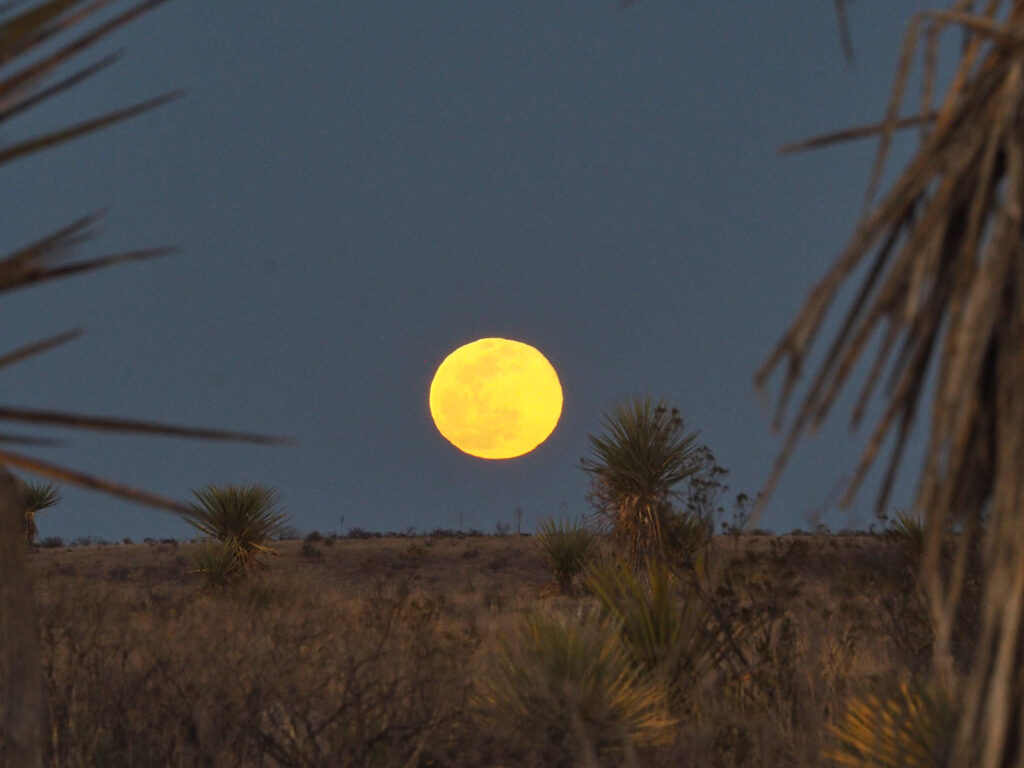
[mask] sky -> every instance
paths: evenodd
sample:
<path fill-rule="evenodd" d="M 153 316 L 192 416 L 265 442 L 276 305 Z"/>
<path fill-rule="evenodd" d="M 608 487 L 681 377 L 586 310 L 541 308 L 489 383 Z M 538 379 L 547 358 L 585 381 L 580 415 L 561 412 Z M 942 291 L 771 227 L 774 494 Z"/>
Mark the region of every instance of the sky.
<path fill-rule="evenodd" d="M 869 140 L 783 157 L 782 144 L 882 118 L 907 20 L 928 2 L 854 2 L 848 11 L 856 63 L 845 62 L 833 3 L 645 0 L 621 10 L 612 2 L 248 2 L 244 4 L 173 0 L 111 37 L 81 63 L 118 48 L 126 54 L 113 68 L 14 123 L 0 144 L 180 88 L 185 94 L 165 107 L 70 144 L 0 167 L 0 250 L 7 252 L 91 211 L 105 211 L 97 235 L 80 256 L 173 244 L 181 253 L 7 294 L 0 310 L 8 348 L 81 326 L 83 338 L 5 370 L 4 403 L 288 436 L 295 445 L 269 446 L 52 430 L 69 444 L 33 450 L 41 458 L 184 501 L 206 485 L 257 484 L 275 487 L 296 531 L 474 529 L 490 532 L 521 508 L 524 532 L 546 517 L 587 514 L 587 476 L 578 466 L 604 413 L 629 397 L 649 395 L 673 404 L 729 474 L 726 507 L 737 492 L 754 496 L 768 478 L 783 439 L 770 428 L 781 375 L 759 400 L 752 378 L 850 236 L 861 208 L 875 146 Z M 438 433 L 429 416 L 428 391 L 435 368 L 456 346 L 491 335 L 519 340 L 539 348 L 558 372 L 566 401 L 557 429 L 538 449 L 516 460 L 489 461 L 462 454 Z M 867 430 L 849 431 L 855 389 L 849 389 L 817 436 L 803 440 L 759 521 L 778 534 L 822 522 L 834 529 L 868 527 L 884 466 L 877 466 L 849 511 L 837 508 L 838 493 L 866 442 Z M 189 538 L 195 532 L 176 516 L 65 485 L 63 503 L 38 515 L 40 537 Z M 889 511 L 910 505 L 924 444 L 924 426 L 915 431 Z M 910 155 L 914 139 L 897 141 L 894 170 Z M 812 362 L 840 317 L 834 312 Z"/>

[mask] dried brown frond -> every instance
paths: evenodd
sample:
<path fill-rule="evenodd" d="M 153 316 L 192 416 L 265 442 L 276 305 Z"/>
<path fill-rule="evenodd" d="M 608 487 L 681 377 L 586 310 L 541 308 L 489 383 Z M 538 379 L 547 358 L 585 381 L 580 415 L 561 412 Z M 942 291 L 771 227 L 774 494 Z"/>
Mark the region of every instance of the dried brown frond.
<path fill-rule="evenodd" d="M 843 501 L 848 507 L 886 439 L 893 438 L 893 450 L 876 504 L 879 514 L 884 509 L 931 370 L 937 370 L 937 387 L 930 409 L 930 433 L 915 506 L 927 515 L 924 575 L 936 627 L 936 671 L 952 684 L 949 650 L 951 628 L 962 589 L 966 552 L 981 528 L 982 510 L 992 508 L 986 539 L 986 615 L 953 764 L 1022 765 L 1021 617 L 1024 612 L 1024 548 L 1020 512 L 1024 505 L 1024 134 L 1024 1 L 1012 0 L 957 0 L 948 10 L 917 13 L 908 26 L 885 119 L 879 124 L 801 142 L 800 149 L 877 133 L 879 144 L 867 190 L 864 214 L 840 258 L 813 291 L 792 325 L 754 379 L 762 391 L 772 370 L 787 364 L 775 422 L 778 427 L 825 316 L 855 269 L 872 256 L 873 262 L 798 410 L 755 515 L 759 515 L 800 436 L 818 427 L 873 337 L 882 330 L 882 341 L 852 417 L 856 427 L 884 369 L 890 370 L 884 412 L 876 424 Z M 886 194 L 874 202 L 896 129 L 922 124 L 921 145 Z M 966 35 L 958 64 L 940 104 L 934 104 L 939 36 L 951 28 Z M 957 544 L 953 576 L 944 583 L 938 568 L 939 539 L 950 521 L 967 522 L 967 532 Z M 901 118 L 910 70 L 924 35 L 921 105 L 917 117 Z"/>

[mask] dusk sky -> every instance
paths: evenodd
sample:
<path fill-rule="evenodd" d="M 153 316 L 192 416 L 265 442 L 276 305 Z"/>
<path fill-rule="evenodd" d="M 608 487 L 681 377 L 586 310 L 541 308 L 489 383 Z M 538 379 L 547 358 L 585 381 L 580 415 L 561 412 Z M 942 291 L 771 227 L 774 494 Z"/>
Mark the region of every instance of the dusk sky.
<path fill-rule="evenodd" d="M 754 496 L 768 478 L 783 438 L 770 430 L 780 374 L 759 402 L 752 378 L 853 231 L 876 147 L 870 140 L 784 157 L 777 147 L 809 136 L 879 120 L 884 112 L 906 23 L 926 2 L 854 2 L 849 14 L 856 64 L 845 62 L 832 1 L 644 0 L 620 11 L 613 2 L 317 2 L 173 0 L 111 37 L 80 64 L 122 47 L 124 59 L 103 74 L 16 122 L 3 143 L 180 88 L 184 97 L 128 123 L 0 168 L 0 251 L 9 251 L 89 212 L 106 210 L 98 235 L 79 255 L 174 244 L 181 253 L 4 295 L 2 314 L 7 349 L 81 325 L 83 338 L 4 371 L 4 403 L 290 436 L 293 446 L 264 446 L 52 430 L 69 445 L 35 450 L 41 458 L 185 501 L 207 484 L 258 483 L 275 487 L 298 532 L 475 527 L 488 533 L 522 507 L 524 531 L 544 517 L 584 514 L 588 477 L 579 467 L 602 413 L 628 397 L 647 394 L 673 403 L 729 472 L 727 503 L 739 491 Z M 536 346 L 558 370 L 565 408 L 552 436 L 531 454 L 507 461 L 476 460 L 448 444 L 431 423 L 427 393 L 435 368 L 456 346 L 491 335 Z M 851 474 L 868 434 L 847 428 L 859 375 L 818 436 L 801 442 L 760 523 L 778 533 L 811 526 L 815 509 L 831 528 L 868 527 L 883 466 L 876 467 L 851 511 L 838 510 L 836 489 Z M 40 537 L 192 537 L 194 530 L 170 514 L 64 485 L 64 502 L 38 515 Z M 919 424 L 888 512 L 911 502 L 926 432 Z M 895 169 L 915 146 L 912 134 L 896 144 Z M 841 317 L 835 312 L 814 358 Z"/>

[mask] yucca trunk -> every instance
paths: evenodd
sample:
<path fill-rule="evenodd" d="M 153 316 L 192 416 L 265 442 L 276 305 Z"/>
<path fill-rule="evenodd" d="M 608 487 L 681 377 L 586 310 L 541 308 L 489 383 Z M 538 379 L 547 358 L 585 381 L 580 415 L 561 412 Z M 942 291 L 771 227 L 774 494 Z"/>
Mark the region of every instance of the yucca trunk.
<path fill-rule="evenodd" d="M 32 768 L 42 768 L 45 735 L 44 718 L 45 707 L 41 656 L 32 598 L 32 586 L 28 566 L 28 552 L 24 531 L 24 500 L 13 476 L 0 464 L 0 707 L 3 711 L 3 725 L 5 748 L 0 754 L 4 765 Z"/>

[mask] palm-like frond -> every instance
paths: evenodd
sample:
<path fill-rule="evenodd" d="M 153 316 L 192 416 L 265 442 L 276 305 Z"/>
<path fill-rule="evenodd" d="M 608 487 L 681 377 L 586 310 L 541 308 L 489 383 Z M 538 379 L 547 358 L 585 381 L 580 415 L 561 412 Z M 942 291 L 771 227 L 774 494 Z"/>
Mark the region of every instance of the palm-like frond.
<path fill-rule="evenodd" d="M 233 548 L 241 568 L 247 568 L 254 564 L 254 556 L 260 553 L 278 554 L 266 543 L 280 534 L 287 528 L 287 515 L 279 510 L 279 497 L 276 490 L 258 485 L 241 486 L 229 485 L 222 487 L 210 486 L 205 489 L 193 492 L 199 503 L 190 503 L 186 521 L 201 532 Z"/>
<path fill-rule="evenodd" d="M 618 406 L 602 418 L 603 434 L 591 438 L 591 455 L 582 460 L 581 467 L 592 475 L 591 497 L 598 511 L 611 526 L 614 539 L 626 547 L 635 566 L 647 554 L 663 548 L 663 525 L 670 511 L 676 485 L 701 469 L 703 455 L 694 444 L 696 434 L 685 435 L 683 420 L 678 410 L 663 403 L 653 403 L 650 398 L 642 398 Z"/>
<path fill-rule="evenodd" d="M 1024 496 L 1024 7 L 1023 0 L 987 0 L 979 10 L 974 0 L 955 0 L 948 10 L 918 13 L 909 26 L 884 122 L 860 134 L 878 133 L 879 145 L 866 196 L 867 209 L 844 252 L 817 286 L 788 331 L 757 374 L 756 383 L 762 389 L 770 372 L 785 363 L 786 369 L 776 420 L 777 427 L 824 317 L 855 269 L 870 258 L 863 282 L 796 415 L 754 518 L 760 513 L 799 437 L 819 426 L 871 340 L 880 333 L 882 340 L 852 415 L 858 425 L 885 369 L 889 368 L 888 396 L 842 503 L 848 506 L 886 439 L 893 438 L 893 450 L 876 503 L 880 513 L 888 498 L 931 371 L 938 367 L 927 449 L 915 506 L 926 515 L 925 583 L 936 627 L 936 665 L 944 681 L 953 684 L 951 635 L 971 541 L 980 534 L 983 509 L 992 509 L 985 545 L 987 563 L 986 608 L 953 765 L 1020 765 L 1024 639 L 1020 613 L 1024 597 L 1024 530 L 1020 517 Z M 895 130 L 913 122 L 922 126 L 920 147 L 886 194 L 874 202 Z M 965 33 L 958 64 L 940 103 L 934 98 L 940 33 L 955 26 Z M 941 534 L 954 523 L 967 521 L 966 534 L 958 541 L 952 578 L 945 584 L 938 567 Z M 923 38 L 922 98 L 914 116 L 901 118 L 911 66 Z M 828 140 L 853 137 L 835 133 Z M 1018 757 L 1010 758 L 1016 738 Z"/>
<path fill-rule="evenodd" d="M 33 513 L 56 506 L 62 499 L 61 491 L 53 482 L 43 483 L 28 482 L 25 488 L 25 505 L 28 510 Z"/>
<path fill-rule="evenodd" d="M 165 0 L 147 0 L 130 4 L 126 9 L 90 26 L 91 22 L 118 0 L 50 0 L 25 7 L 19 4 L 0 7 L 0 126 L 106 69 L 120 56 L 113 53 L 62 76 L 61 69 L 107 36 L 161 4 Z M 76 251 L 91 239 L 98 216 L 93 213 L 0 257 L 0 293 L 121 263 L 151 259 L 174 252 L 169 248 L 143 249 L 75 260 Z M 158 422 L 0 406 L 0 420 L 25 422 L 33 424 L 186 437 L 257 442 L 285 442 L 278 439 L 248 433 L 175 426 Z M 85 118 L 66 127 L 6 144 L 0 142 L 0 165 L 55 146 L 155 108 L 176 96 L 173 92 L 111 112 Z M 184 504 L 31 457 L 0 449 L 0 463 L 172 511 L 187 512 Z M 76 338 L 81 332 L 74 330 L 40 341 L 28 343 L 0 356 L 0 367 L 12 364 Z M 40 437 L 0 437 L 0 442 L 45 443 Z"/>
<path fill-rule="evenodd" d="M 41 476 L 66 481 L 180 513 L 189 511 L 184 505 L 149 493 L 2 449 L 0 453 L 0 600 L 0 669 L 6 762 L 29 768 L 42 766 L 45 741 L 43 687 L 39 684 L 42 669 L 32 609 L 32 591 L 25 553 L 20 494 L 4 465 L 15 466 Z M 60 69 L 111 33 L 159 5 L 164 0 L 141 0 L 104 20 L 98 15 L 118 0 L 44 0 L 33 4 L 7 3 L 0 6 L 0 135 L 7 137 L 11 121 L 110 67 L 118 55 L 107 55 L 61 76 Z M 165 248 L 140 250 L 74 261 L 75 250 L 89 238 L 94 217 L 89 215 L 0 258 L 0 292 L 129 261 L 151 258 L 170 252 Z M 166 94 L 113 112 L 86 116 L 65 126 L 0 145 L 0 166 L 64 143 L 160 106 L 176 94 Z M 256 436 L 177 427 L 147 422 L 6 407 L 0 420 L 169 435 L 250 440 Z M 75 331 L 48 339 L 24 344 L 0 358 L 0 367 L 10 365 L 77 336 Z M 7 436 L 3 442 L 39 443 L 38 438 Z"/>

